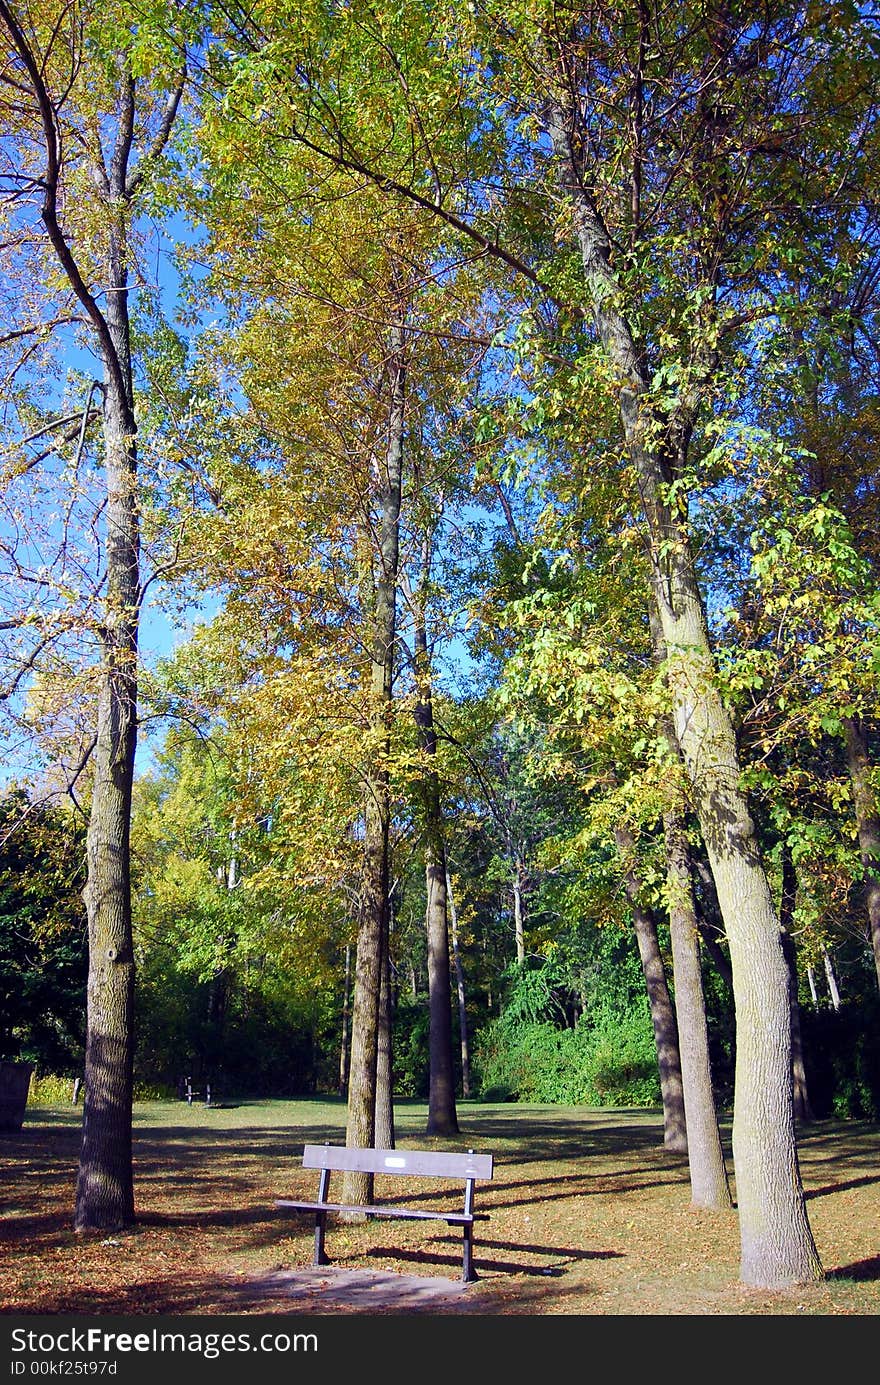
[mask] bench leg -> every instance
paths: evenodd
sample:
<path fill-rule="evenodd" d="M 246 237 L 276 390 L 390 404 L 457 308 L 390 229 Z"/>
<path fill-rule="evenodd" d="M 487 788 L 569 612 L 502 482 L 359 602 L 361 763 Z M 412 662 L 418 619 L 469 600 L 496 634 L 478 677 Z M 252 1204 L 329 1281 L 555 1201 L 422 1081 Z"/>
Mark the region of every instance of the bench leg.
<path fill-rule="evenodd" d="M 330 1263 L 325 1251 L 326 1212 L 318 1212 L 316 1216 L 313 1263 L 317 1266 L 326 1265 Z"/>
<path fill-rule="evenodd" d="M 472 1282 L 477 1280 L 478 1276 L 473 1265 L 473 1228 L 471 1223 L 463 1226 L 463 1272 L 462 1276 L 463 1282 Z"/>

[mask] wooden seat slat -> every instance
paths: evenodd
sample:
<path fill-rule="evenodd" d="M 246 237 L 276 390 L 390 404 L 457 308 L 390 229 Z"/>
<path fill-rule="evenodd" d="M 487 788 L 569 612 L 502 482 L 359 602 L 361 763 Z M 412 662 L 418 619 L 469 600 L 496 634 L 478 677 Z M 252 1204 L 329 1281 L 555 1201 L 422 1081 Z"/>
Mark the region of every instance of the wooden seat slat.
<path fill-rule="evenodd" d="M 368 1206 L 325 1202 L 321 1203 L 305 1201 L 277 1200 L 275 1206 L 305 1210 L 319 1210 L 352 1213 L 366 1213 L 371 1216 L 383 1216 L 392 1218 L 409 1219 L 441 1220 L 458 1224 L 471 1223 L 476 1219 L 474 1214 L 467 1214 L 441 1210 L 414 1209 L 390 1205 L 372 1204 Z"/>
<path fill-rule="evenodd" d="M 493 1177 L 493 1156 L 484 1154 L 396 1149 L 390 1150 L 307 1144 L 304 1148 L 302 1164 L 303 1168 L 372 1173 L 386 1173 L 397 1176 L 413 1175 L 461 1179 L 472 1178 L 487 1180 Z"/>

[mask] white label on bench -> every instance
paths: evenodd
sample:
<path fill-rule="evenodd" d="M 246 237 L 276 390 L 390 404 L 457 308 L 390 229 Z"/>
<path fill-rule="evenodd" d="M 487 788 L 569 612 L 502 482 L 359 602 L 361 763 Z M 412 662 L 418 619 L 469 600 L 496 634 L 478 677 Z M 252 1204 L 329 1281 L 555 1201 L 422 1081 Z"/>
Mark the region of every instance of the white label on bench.
<path fill-rule="evenodd" d="M 406 1158 L 401 1158 L 387 1157 L 384 1161 L 385 1166 L 390 1167 L 406 1167 Z"/>

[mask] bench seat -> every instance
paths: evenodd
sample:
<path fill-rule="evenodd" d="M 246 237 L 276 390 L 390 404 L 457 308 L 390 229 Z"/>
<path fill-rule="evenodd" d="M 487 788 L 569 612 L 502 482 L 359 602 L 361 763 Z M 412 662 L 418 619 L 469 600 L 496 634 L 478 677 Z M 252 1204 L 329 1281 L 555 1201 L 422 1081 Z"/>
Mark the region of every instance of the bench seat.
<path fill-rule="evenodd" d="M 463 1227 L 463 1280 L 469 1282 L 477 1278 L 473 1263 L 473 1225 L 478 1216 L 473 1209 L 475 1181 L 493 1178 L 493 1155 L 441 1151 L 358 1148 L 326 1145 L 305 1145 L 301 1166 L 321 1171 L 316 1200 L 276 1199 L 275 1207 L 283 1212 L 314 1212 L 315 1218 L 314 1265 L 329 1264 L 325 1249 L 326 1222 L 329 1212 L 408 1220 L 437 1220 Z M 464 1203 L 462 1212 L 439 1208 L 421 1209 L 382 1203 L 356 1204 L 329 1201 L 329 1183 L 332 1170 L 412 1178 L 431 1177 L 464 1182 Z"/>

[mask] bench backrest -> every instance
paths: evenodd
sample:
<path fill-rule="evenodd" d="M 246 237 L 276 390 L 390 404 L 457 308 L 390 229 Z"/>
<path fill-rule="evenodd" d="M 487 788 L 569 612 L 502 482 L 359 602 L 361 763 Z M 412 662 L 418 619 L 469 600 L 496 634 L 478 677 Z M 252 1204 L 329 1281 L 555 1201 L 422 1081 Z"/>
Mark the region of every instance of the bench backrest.
<path fill-rule="evenodd" d="M 344 1170 L 376 1174 L 433 1176 L 464 1180 L 472 1179 L 489 1180 L 493 1175 L 493 1156 L 488 1154 L 419 1151 L 402 1149 L 386 1150 L 307 1144 L 304 1148 L 302 1168 Z"/>

